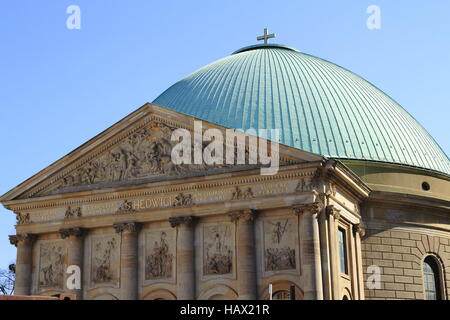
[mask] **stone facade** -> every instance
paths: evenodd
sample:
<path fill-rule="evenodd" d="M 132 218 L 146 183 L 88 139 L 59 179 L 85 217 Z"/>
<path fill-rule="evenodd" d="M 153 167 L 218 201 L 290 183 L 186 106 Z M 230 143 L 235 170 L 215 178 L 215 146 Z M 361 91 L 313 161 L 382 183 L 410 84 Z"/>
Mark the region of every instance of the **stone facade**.
<path fill-rule="evenodd" d="M 262 176 L 257 166 L 171 165 L 167 161 L 171 130 L 182 127 L 192 131 L 192 118 L 152 105 L 147 104 L 89 142 L 11 191 L 0 199 L 4 205 L 18 215 L 17 235 L 11 236 L 11 243 L 17 246 L 17 276 L 16 293 L 20 295 L 53 295 L 59 293 L 69 293 L 83 299 L 268 299 L 270 284 L 276 297 L 285 297 L 293 285 L 297 299 L 354 299 L 375 298 L 420 299 L 424 297 L 420 260 L 428 253 L 441 258 L 448 296 L 449 236 L 447 226 L 448 203 L 439 206 L 433 220 L 426 214 L 412 210 L 411 221 L 399 214 L 395 215 L 386 197 L 373 202 L 370 189 L 357 175 L 340 163 L 285 146 L 280 146 L 280 170 L 273 176 Z M 366 288 L 367 267 L 378 264 L 382 269 L 381 288 L 373 291 Z M 81 288 L 69 288 L 67 284 L 71 274 L 66 271 L 72 266 L 80 266 Z M 344 232 L 346 271 L 340 268 L 339 232 Z M 412 206 L 405 200 L 396 212 Z M 207 128 L 225 129 L 208 123 Z"/>
<path fill-rule="evenodd" d="M 381 279 L 381 290 L 372 290 L 366 289 L 366 297 L 372 299 L 424 299 L 423 267 L 422 262 L 427 255 L 433 255 L 442 263 L 444 280 L 446 287 L 444 287 L 444 295 L 450 299 L 448 289 L 450 273 L 450 257 L 449 235 L 444 233 L 440 234 L 431 235 L 429 230 L 417 228 L 389 228 L 390 231 L 375 229 L 367 229 L 367 236 L 364 240 L 362 245 L 364 260 L 363 258 L 364 271 L 371 265 L 376 265 L 380 266 L 382 274 Z"/>

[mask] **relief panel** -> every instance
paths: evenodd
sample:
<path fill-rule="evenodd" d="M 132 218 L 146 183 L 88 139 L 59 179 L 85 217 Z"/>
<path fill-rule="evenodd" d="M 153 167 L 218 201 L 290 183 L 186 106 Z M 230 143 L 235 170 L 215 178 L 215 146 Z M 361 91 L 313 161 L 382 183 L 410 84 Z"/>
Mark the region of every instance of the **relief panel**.
<path fill-rule="evenodd" d="M 294 218 L 277 218 L 279 219 L 263 220 L 264 262 L 264 272 L 275 272 L 289 270 L 297 270 L 297 264 L 298 247 L 297 238 L 298 233 L 297 228 L 297 220 Z"/>
<path fill-rule="evenodd" d="M 64 277 L 66 254 L 66 249 L 63 241 L 55 241 L 53 242 L 44 242 L 40 244 L 39 250 L 39 288 L 47 290 L 64 290 Z"/>
<path fill-rule="evenodd" d="M 108 235 L 110 236 L 93 237 L 91 245 L 91 282 L 93 286 L 110 285 L 118 285 L 120 274 L 120 238 L 116 235 Z"/>
<path fill-rule="evenodd" d="M 176 257 L 176 242 L 175 229 L 155 229 L 157 230 L 152 230 L 145 233 L 145 242 L 144 277 L 144 281 L 146 282 L 165 281 L 163 280 L 169 281 L 174 280 L 175 276 Z"/>
<path fill-rule="evenodd" d="M 234 233 L 234 229 L 232 223 L 220 223 L 212 225 L 205 225 L 203 229 L 203 275 L 208 276 L 232 274 L 233 272 L 233 261 L 235 248 Z"/>

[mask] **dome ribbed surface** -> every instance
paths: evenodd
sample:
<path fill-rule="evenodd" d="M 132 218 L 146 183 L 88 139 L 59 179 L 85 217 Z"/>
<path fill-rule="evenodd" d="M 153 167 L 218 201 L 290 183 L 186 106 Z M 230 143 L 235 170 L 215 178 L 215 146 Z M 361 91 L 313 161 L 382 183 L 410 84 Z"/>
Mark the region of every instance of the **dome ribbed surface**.
<path fill-rule="evenodd" d="M 345 69 L 327 61 L 281 46 L 260 45 L 254 46 L 217 61 L 202 68 L 176 83 L 159 96 L 153 103 L 204 120 L 218 124 L 225 127 L 239 129 L 280 129 L 280 143 L 330 158 L 377 161 L 417 167 L 450 174 L 450 162 L 447 156 L 421 125 L 398 104 L 381 91 L 360 77 Z"/>

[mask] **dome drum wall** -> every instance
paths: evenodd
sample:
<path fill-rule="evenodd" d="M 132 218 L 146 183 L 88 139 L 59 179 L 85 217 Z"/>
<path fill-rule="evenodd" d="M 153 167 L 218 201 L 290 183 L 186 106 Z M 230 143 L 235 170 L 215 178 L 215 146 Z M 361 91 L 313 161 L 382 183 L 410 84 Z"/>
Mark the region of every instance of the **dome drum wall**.
<path fill-rule="evenodd" d="M 330 62 L 300 52 L 286 46 L 270 44 L 245 47 L 229 56 L 204 67 L 176 83 L 157 98 L 153 103 L 185 114 L 230 128 L 241 129 L 280 129 L 280 143 L 329 158 L 374 161 L 421 168 L 450 175 L 450 161 L 443 151 L 421 125 L 398 104 L 384 93 L 363 79 L 351 72 Z"/>

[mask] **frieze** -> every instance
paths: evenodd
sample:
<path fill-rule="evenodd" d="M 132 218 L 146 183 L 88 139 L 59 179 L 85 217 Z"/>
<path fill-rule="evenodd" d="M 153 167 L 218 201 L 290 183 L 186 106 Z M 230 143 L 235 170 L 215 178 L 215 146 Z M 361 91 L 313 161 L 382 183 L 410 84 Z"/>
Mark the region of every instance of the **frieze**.
<path fill-rule="evenodd" d="M 239 186 L 236 186 L 235 189 L 232 194 L 232 200 L 237 200 L 250 199 L 254 197 L 254 194 L 251 187 L 246 188 L 243 192 Z"/>
<path fill-rule="evenodd" d="M 131 213 L 136 212 L 136 210 L 133 206 L 133 202 L 128 200 L 124 200 L 122 204 L 119 207 L 116 212 L 118 214 Z"/>
<path fill-rule="evenodd" d="M 214 203 L 228 201 L 234 197 L 240 198 L 239 201 L 249 200 L 263 197 L 287 194 L 295 192 L 296 182 L 294 179 L 289 181 L 276 181 L 258 184 L 244 185 L 238 187 L 231 185 L 227 187 L 205 188 L 198 187 L 189 192 L 182 192 L 167 194 L 158 193 L 152 196 L 137 198 L 127 197 L 126 199 L 84 204 L 80 203 L 63 208 L 53 208 L 30 211 L 30 220 L 34 223 L 39 223 L 66 219 L 85 218 L 96 216 L 109 215 L 132 215 L 147 210 L 163 208 L 179 208 L 193 205 Z"/>
<path fill-rule="evenodd" d="M 320 170 L 316 170 L 313 176 L 309 177 L 305 177 L 299 180 L 299 181 L 295 190 L 297 192 L 308 192 L 319 189 L 320 183 Z"/>

